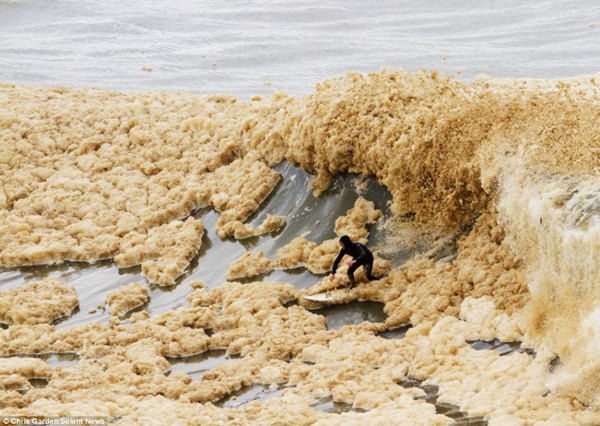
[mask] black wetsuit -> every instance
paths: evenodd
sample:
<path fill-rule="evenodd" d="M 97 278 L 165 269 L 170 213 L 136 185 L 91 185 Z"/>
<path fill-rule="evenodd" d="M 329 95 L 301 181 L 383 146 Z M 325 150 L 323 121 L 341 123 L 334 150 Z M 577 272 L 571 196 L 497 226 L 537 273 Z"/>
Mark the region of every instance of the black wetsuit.
<path fill-rule="evenodd" d="M 374 258 L 372 253 L 362 244 L 352 242 L 349 237 L 343 237 L 339 240 L 343 245 L 343 247 L 333 263 L 331 274 L 335 274 L 339 263 L 345 255 L 351 256 L 356 262 L 350 266 L 347 272 L 352 287 L 355 287 L 354 271 L 361 266 L 364 266 L 365 274 L 368 280 L 374 280 L 379 279 L 372 275 L 372 271 Z"/>

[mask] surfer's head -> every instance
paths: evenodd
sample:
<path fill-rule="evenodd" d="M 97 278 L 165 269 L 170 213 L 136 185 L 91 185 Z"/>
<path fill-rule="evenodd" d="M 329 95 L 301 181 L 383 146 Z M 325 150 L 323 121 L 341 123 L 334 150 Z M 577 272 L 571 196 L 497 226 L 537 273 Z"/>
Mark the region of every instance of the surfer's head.
<path fill-rule="evenodd" d="M 347 236 L 345 235 L 341 237 L 339 241 L 340 245 L 345 248 L 350 247 L 350 246 L 352 243 L 351 239 Z"/>

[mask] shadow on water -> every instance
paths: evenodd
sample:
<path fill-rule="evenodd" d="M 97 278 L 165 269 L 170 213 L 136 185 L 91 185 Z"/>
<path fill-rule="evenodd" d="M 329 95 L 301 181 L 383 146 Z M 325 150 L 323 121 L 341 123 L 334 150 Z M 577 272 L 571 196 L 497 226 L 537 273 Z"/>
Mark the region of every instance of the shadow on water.
<path fill-rule="evenodd" d="M 404 381 L 397 383 L 404 388 L 419 388 L 426 392 L 424 396 L 415 397 L 415 399 L 423 399 L 427 402 L 435 406 L 437 414 L 444 415 L 456 421 L 450 426 L 464 426 L 468 425 L 479 426 L 486 426 L 488 423 L 484 418 L 479 416 L 473 417 L 469 416 L 467 412 L 463 411 L 459 407 L 449 403 L 439 402 L 439 387 L 434 384 L 426 384 L 422 381 L 407 377 Z M 403 339 L 412 325 L 406 325 L 396 329 L 383 332 L 378 334 L 380 337 L 388 339 Z M 492 346 L 486 347 L 481 346 L 481 350 L 485 349 L 492 350 Z"/>
<path fill-rule="evenodd" d="M 424 384 L 424 382 L 410 378 L 406 378 L 404 381 L 399 383 L 403 388 L 421 388 L 425 393 L 425 395 L 415 397 L 415 399 L 422 399 L 429 403 L 434 405 L 437 413 L 451 418 L 456 421 L 450 425 L 453 426 L 462 426 L 466 425 L 481 426 L 485 426 L 489 423 L 481 416 L 470 417 L 467 412 L 460 410 L 460 407 L 448 403 L 440 402 L 438 400 L 440 396 L 438 392 L 439 389 L 437 385 L 433 384 Z"/>
<path fill-rule="evenodd" d="M 486 426 L 488 423 L 483 416 L 470 416 L 459 407 L 452 404 L 437 401 L 440 396 L 438 392 L 438 386 L 433 384 L 425 384 L 421 381 L 409 378 L 397 384 L 406 388 L 421 388 L 426 395 L 415 397 L 415 399 L 422 399 L 435 406 L 437 414 L 445 415 L 455 421 L 450 426 L 464 426 L 468 425 L 477 426 Z M 290 385 L 284 384 L 270 386 L 262 385 L 252 385 L 244 387 L 228 395 L 214 404 L 217 406 L 231 408 L 240 408 L 254 401 L 265 402 L 270 399 L 283 397 L 283 391 Z M 347 412 L 365 413 L 367 410 L 355 408 L 349 403 L 335 401 L 331 395 L 316 399 L 316 403 L 312 406 L 314 410 L 336 414 L 341 414 Z"/>
<path fill-rule="evenodd" d="M 430 383 L 426 384 L 422 381 L 408 377 L 398 384 L 406 388 L 419 388 L 423 390 L 426 395 L 415 397 L 417 399 L 423 399 L 436 407 L 436 413 L 444 415 L 451 418 L 456 421 L 450 426 L 464 426 L 468 425 L 479 426 L 486 426 L 488 423 L 483 416 L 470 416 L 458 406 L 448 403 L 438 401 L 440 395 L 438 386 Z M 474 350 L 494 350 L 498 352 L 500 356 L 509 355 L 515 353 L 525 353 L 535 358 L 535 352 L 527 348 L 522 348 L 520 342 L 502 342 L 497 339 L 488 342 L 479 340 L 479 341 L 468 342 Z M 397 329 L 386 331 L 378 334 L 380 337 L 390 339 L 400 339 L 404 338 L 411 325 L 407 325 Z"/>
<path fill-rule="evenodd" d="M 47 354 L 17 354 L 9 357 L 31 358 L 36 358 L 41 360 L 45 362 L 52 367 L 67 367 L 76 365 L 79 361 L 80 357 L 77 353 L 49 353 Z M 1 356 L 0 358 L 10 358 L 7 356 Z"/>
<path fill-rule="evenodd" d="M 283 397 L 283 390 L 289 386 L 285 384 L 267 386 L 265 385 L 253 385 L 244 387 L 241 389 L 228 395 L 214 404 L 218 406 L 229 408 L 240 408 L 254 401 L 264 402 L 270 399 Z M 352 411 L 357 412 L 365 412 L 365 410 L 357 409 L 353 408 L 351 404 L 335 401 L 332 396 L 317 398 L 317 403 L 311 407 L 316 410 L 335 414 L 339 414 Z"/>
<path fill-rule="evenodd" d="M 310 272 L 304 267 L 284 270 L 273 270 L 267 273 L 247 278 L 238 278 L 234 281 L 247 284 L 259 281 L 284 282 L 292 285 L 297 289 L 305 289 L 310 287 L 316 283 L 315 275 Z"/>
<path fill-rule="evenodd" d="M 336 414 L 339 414 L 352 411 L 361 412 L 365 412 L 365 410 L 353 409 L 352 405 L 344 402 L 339 402 L 334 400 L 332 396 L 325 396 L 317 399 L 317 404 L 313 406 L 314 410 Z"/>
<path fill-rule="evenodd" d="M 347 325 L 358 325 L 366 321 L 374 323 L 384 323 L 388 316 L 383 312 L 384 303 L 365 301 L 367 302 L 352 302 L 347 304 L 328 306 L 315 310 L 312 312 L 325 316 L 327 327 L 330 330 L 337 330 Z"/>
<path fill-rule="evenodd" d="M 226 364 L 238 362 L 240 358 L 236 356 L 227 355 L 225 350 L 210 350 L 203 353 L 186 357 L 179 357 L 175 358 L 169 357 L 167 359 L 171 364 L 171 369 L 165 374 L 171 374 L 175 372 L 184 372 L 194 380 L 201 380 L 204 374 L 216 367 Z"/>
<path fill-rule="evenodd" d="M 395 329 L 387 330 L 383 332 L 376 334 L 380 337 L 387 339 L 400 339 L 404 338 L 409 329 L 413 326 L 409 324 Z"/>
<path fill-rule="evenodd" d="M 251 385 L 243 388 L 230 394 L 218 401 L 215 405 L 227 408 L 237 408 L 242 407 L 253 401 L 259 401 L 263 402 L 269 399 L 276 398 L 280 398 L 283 396 L 282 391 L 286 386 L 282 385 L 267 386 L 263 385 Z"/>
<path fill-rule="evenodd" d="M 529 355 L 533 358 L 535 358 L 535 350 L 528 348 L 521 348 L 521 342 L 516 341 L 510 342 L 503 342 L 497 339 L 495 339 L 491 341 L 484 341 L 480 340 L 471 342 L 468 342 L 473 349 L 480 350 L 496 350 L 501 356 L 508 355 L 514 353 L 525 353 Z"/>
<path fill-rule="evenodd" d="M 63 353 L 59 354 L 53 353 L 48 354 L 38 354 L 34 355 L 24 354 L 20 354 L 9 356 L 1 356 L 0 359 L 12 357 L 27 358 L 34 358 L 42 360 L 52 367 L 69 367 L 78 364 L 80 358 L 78 354 L 74 353 Z M 46 387 L 49 382 L 48 378 L 40 377 L 30 377 L 26 379 L 29 383 L 29 386 L 23 388 L 19 387 L 11 389 L 7 388 L 4 390 L 14 390 L 24 395 L 31 389 L 41 389 Z"/>

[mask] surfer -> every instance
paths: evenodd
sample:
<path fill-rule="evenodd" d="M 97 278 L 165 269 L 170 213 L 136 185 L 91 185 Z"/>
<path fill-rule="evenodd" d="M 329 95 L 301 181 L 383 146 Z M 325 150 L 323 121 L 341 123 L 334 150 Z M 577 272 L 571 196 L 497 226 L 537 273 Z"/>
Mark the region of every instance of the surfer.
<path fill-rule="evenodd" d="M 345 255 L 351 256 L 352 260 L 348 264 L 349 267 L 347 273 L 351 284 L 351 288 L 355 287 L 354 271 L 363 265 L 364 267 L 365 274 L 368 280 L 376 280 L 377 278 L 371 274 L 373 266 L 374 258 L 372 254 L 367 247 L 360 243 L 353 243 L 349 237 L 345 235 L 340 238 L 339 242 L 341 249 L 338 255 L 334 261 L 330 275 L 330 281 L 334 280 L 336 271 L 339 263 Z"/>

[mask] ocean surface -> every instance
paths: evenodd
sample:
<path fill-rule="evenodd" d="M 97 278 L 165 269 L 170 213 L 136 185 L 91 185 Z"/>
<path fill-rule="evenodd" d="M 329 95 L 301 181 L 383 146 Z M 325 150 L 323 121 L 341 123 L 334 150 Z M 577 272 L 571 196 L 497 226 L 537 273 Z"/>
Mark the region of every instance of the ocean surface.
<path fill-rule="evenodd" d="M 525 2 L 514 0 L 499 2 L 458 1 L 441 2 L 383 1 L 236 1 L 182 1 L 163 2 L 138 0 L 129 2 L 92 1 L 0 0 L 0 81 L 43 86 L 58 85 L 101 88 L 129 92 L 164 90 L 198 94 L 231 93 L 244 100 L 257 94 L 267 97 L 279 90 L 296 97 L 311 92 L 319 81 L 351 71 L 368 72 L 391 66 L 416 71 L 423 69 L 436 70 L 469 82 L 479 74 L 516 78 L 524 77 L 555 78 L 597 73 L 600 60 L 598 37 L 600 21 L 600 4 L 590 0 Z"/>
<path fill-rule="evenodd" d="M 529 78 L 550 79 L 569 78 L 600 73 L 600 2 L 594 1 L 428 1 L 290 1 L 151 1 L 0 0 L 0 82 L 38 87 L 65 86 L 73 88 L 100 89 L 126 93 L 183 92 L 195 95 L 230 94 L 243 101 L 259 96 L 267 100 L 279 91 L 297 98 L 313 93 L 320 82 L 354 71 L 367 74 L 387 67 L 415 72 L 424 69 L 451 76 L 468 85 L 482 75 L 513 79 Z M 205 223 L 201 250 L 173 287 L 150 286 L 150 300 L 137 310 L 147 310 L 152 317 L 187 305 L 186 298 L 193 290 L 187 283 L 200 279 L 210 290 L 223 284 L 228 265 L 248 251 L 261 251 L 272 259 L 278 250 L 300 235 L 317 242 L 336 237 L 333 231 L 335 219 L 352 207 L 359 195 L 374 203 L 388 221 L 392 196 L 372 175 L 366 179 L 366 187 L 359 192 L 355 186 L 356 173 L 336 176 L 328 189 L 318 198 L 309 187 L 310 173 L 285 161 L 274 168 L 284 179 L 249 221 L 258 226 L 268 214 L 288 216 L 285 228 L 273 234 L 240 241 L 218 238 L 214 228 L 220 214 L 206 207 L 193 213 Z M 110 311 L 100 308 L 107 294 L 128 283 L 144 281 L 140 267 L 118 269 L 110 259 L 93 264 L 69 262 L 58 265 L 0 267 L 0 293 L 53 275 L 77 289 L 80 305 L 72 315 L 55 323 L 57 330 L 91 322 L 109 323 Z M 368 242 L 397 269 L 416 254 L 433 248 L 425 237 L 409 247 L 390 247 L 385 244 L 387 230 L 373 225 Z M 332 329 L 367 321 L 384 322 L 380 303 L 354 303 L 341 310 L 323 311 Z M 222 350 L 181 360 L 171 360 L 173 371 L 183 371 L 198 380 L 205 371 L 230 360 Z M 258 279 L 289 282 L 299 290 L 311 287 L 324 277 L 301 268 L 289 271 L 274 271 Z M 249 401 L 281 396 L 270 389 L 252 388 L 248 395 L 221 402 L 224 407 L 238 407 Z M 526 199 L 543 206 L 550 202 L 541 195 L 537 198 L 524 190 L 520 197 L 500 205 L 501 211 L 515 212 L 514 204 Z M 43 358 L 52 366 L 76 365 L 77 356 L 48 355 Z M 326 399 L 321 410 L 340 413 L 352 408 Z M 453 257 L 453 252 L 443 252 L 436 258 Z M 511 221 L 526 220 L 508 212 Z"/>

